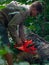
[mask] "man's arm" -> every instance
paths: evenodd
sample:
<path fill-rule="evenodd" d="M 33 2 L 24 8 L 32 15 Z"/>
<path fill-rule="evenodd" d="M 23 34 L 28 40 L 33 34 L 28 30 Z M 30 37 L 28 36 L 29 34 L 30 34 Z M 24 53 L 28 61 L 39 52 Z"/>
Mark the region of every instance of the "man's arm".
<path fill-rule="evenodd" d="M 23 22 L 23 18 L 22 15 L 20 13 L 18 13 L 12 18 L 12 20 L 9 22 L 9 24 L 8 24 L 8 29 L 14 41 L 15 40 L 15 42 L 19 42 L 20 39 L 19 39 L 18 35 L 17 36 L 16 27 L 18 25 Z M 22 30 L 20 25 L 20 28 Z M 23 34 L 21 33 L 21 34 Z M 22 31 L 23 32 L 23 31 Z"/>
<path fill-rule="evenodd" d="M 22 41 L 23 41 L 24 43 L 25 39 L 24 27 L 23 23 L 20 23 L 19 26 L 19 35 Z"/>

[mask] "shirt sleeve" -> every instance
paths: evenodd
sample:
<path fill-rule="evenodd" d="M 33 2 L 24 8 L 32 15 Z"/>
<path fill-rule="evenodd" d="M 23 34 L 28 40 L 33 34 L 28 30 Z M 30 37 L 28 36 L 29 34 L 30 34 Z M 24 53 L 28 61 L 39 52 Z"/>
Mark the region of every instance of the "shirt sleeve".
<path fill-rule="evenodd" d="M 24 22 L 22 15 L 19 13 L 17 13 L 12 19 L 9 23 L 8 25 L 8 29 L 10 33 L 10 34 L 15 42 L 19 41 L 19 38 L 16 31 L 16 26 L 19 25 L 19 24 Z"/>
<path fill-rule="evenodd" d="M 10 21 L 8 25 L 11 25 L 9 26 L 14 25 L 16 25 L 14 26 L 21 24 L 19 23 L 23 22 L 23 17 L 20 12 L 17 12 Z"/>

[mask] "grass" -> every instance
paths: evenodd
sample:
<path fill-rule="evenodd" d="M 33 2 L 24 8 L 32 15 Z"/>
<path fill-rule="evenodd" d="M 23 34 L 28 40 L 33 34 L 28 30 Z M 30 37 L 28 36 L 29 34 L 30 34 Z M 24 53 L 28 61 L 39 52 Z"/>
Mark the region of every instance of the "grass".
<path fill-rule="evenodd" d="M 6 7 L 1 5 L 0 6 L 0 10 Z"/>

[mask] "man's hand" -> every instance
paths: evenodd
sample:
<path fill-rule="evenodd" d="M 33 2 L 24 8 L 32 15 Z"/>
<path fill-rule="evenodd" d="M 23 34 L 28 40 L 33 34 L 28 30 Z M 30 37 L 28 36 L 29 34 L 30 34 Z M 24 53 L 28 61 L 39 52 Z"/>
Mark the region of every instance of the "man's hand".
<path fill-rule="evenodd" d="M 16 42 L 15 47 L 19 47 L 23 45 L 24 44 L 20 38 L 18 42 L 17 40 L 17 44 Z"/>

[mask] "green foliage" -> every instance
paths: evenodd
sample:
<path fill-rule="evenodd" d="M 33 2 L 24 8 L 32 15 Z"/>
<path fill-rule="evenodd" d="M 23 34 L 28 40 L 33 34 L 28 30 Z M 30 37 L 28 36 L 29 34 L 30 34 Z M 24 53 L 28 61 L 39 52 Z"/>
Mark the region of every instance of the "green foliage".
<path fill-rule="evenodd" d="M 49 42 L 49 35 L 47 35 L 43 38 Z"/>
<path fill-rule="evenodd" d="M 1 9 L 5 8 L 5 6 L 0 6 L 0 10 Z"/>

